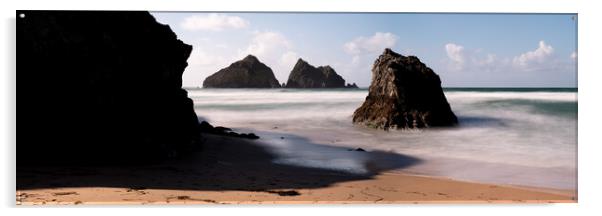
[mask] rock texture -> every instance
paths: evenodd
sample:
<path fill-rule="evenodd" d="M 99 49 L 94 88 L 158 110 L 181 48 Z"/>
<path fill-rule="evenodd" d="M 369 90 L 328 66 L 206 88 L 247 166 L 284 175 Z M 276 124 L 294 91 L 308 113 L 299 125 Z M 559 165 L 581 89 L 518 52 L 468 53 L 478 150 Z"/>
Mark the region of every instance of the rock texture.
<path fill-rule="evenodd" d="M 298 59 L 298 60 L 291 72 L 289 76 L 288 80 L 286 84 L 286 88 L 346 88 L 345 81 L 341 76 L 336 73 L 334 69 L 329 66 L 321 66 L 317 68 L 311 65 L 302 59 Z"/>
<path fill-rule="evenodd" d="M 349 88 L 357 88 L 359 87 L 355 84 L 357 83 L 349 84 L 349 83 L 344 87 Z"/>
<path fill-rule="evenodd" d="M 226 67 L 206 78 L 203 83 L 203 88 L 279 88 L 280 84 L 269 67 L 262 63 L 253 55 L 249 55 L 242 60 L 232 63 L 230 66 Z"/>
<path fill-rule="evenodd" d="M 369 93 L 364 102 L 353 114 L 353 122 L 371 127 L 384 129 L 405 128 L 419 128 L 435 126 L 451 126 L 457 124 L 457 119 L 450 107 L 442 90 L 439 76 L 414 56 L 402 56 L 389 49 L 385 49 L 375 62 L 372 69 L 372 81 L 369 89 Z"/>
<path fill-rule="evenodd" d="M 178 39 L 168 26 L 156 22 L 153 16 L 147 12 L 71 11 L 17 11 L 17 66 L 20 79 L 20 133 L 17 155 L 18 165 L 27 164 L 69 163 L 74 164 L 99 163 L 137 163 L 141 161 L 172 157 L 195 148 L 199 142 L 199 124 L 191 101 L 182 87 L 182 75 L 192 48 Z"/>
<path fill-rule="evenodd" d="M 200 124 L 201 129 L 202 133 L 214 134 L 217 135 L 234 137 L 252 139 L 259 139 L 259 136 L 258 136 L 253 133 L 237 133 L 226 127 L 218 126 L 215 127 L 203 120 Z"/>

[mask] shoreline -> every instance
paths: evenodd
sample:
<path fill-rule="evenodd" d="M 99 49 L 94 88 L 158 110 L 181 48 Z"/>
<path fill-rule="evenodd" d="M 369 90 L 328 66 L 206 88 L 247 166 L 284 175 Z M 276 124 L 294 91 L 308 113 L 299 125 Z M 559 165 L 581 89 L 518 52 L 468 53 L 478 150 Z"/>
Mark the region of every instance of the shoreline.
<path fill-rule="evenodd" d="M 437 176 L 418 174 L 402 171 L 395 171 L 387 174 L 396 174 L 408 176 L 412 176 L 428 178 L 458 182 L 473 184 L 487 185 L 494 186 L 509 188 L 513 189 L 526 190 L 530 191 L 547 193 L 559 195 L 564 196 L 575 196 L 575 190 L 569 189 L 553 188 L 532 186 L 524 185 L 506 184 L 502 184 L 483 182 L 466 180 L 460 179 L 456 179 L 448 177 L 441 176 Z"/>
<path fill-rule="evenodd" d="M 397 173 L 383 169 L 374 173 L 363 175 L 356 175 L 338 171 L 277 164 L 271 163 L 274 157 L 252 141 L 235 138 L 210 135 L 206 135 L 205 150 L 186 159 L 145 166 L 84 168 L 80 167 L 58 167 L 50 168 L 22 167 L 17 169 L 17 205 L 106 204 L 228 204 L 236 203 L 247 204 L 311 204 L 315 203 L 328 204 L 406 203 L 577 203 L 575 194 L 554 190 L 468 182 L 436 177 Z"/>
<path fill-rule="evenodd" d="M 154 205 L 177 204 L 442 204 L 529 203 L 578 203 L 575 194 L 568 191 L 552 189 L 476 183 L 433 177 L 394 173 L 384 173 L 377 175 L 374 179 L 343 183 L 324 188 L 315 189 L 251 191 L 205 191 L 183 190 L 147 189 L 85 187 L 81 188 L 55 188 L 17 191 L 17 195 L 25 198 L 17 201 L 17 205 L 76 205 L 80 204 L 95 205 L 123 205 L 150 204 Z M 390 188 L 394 181 L 409 182 L 419 184 L 419 187 L 401 188 Z M 300 195 L 281 195 L 294 192 Z"/>
<path fill-rule="evenodd" d="M 358 144 L 351 135 L 344 132 L 335 135 L 314 130 L 304 130 L 300 133 L 281 124 L 271 126 L 267 125 L 253 128 L 249 124 L 233 129 L 237 131 L 253 132 L 261 136 L 263 141 L 260 145 L 271 151 L 281 159 L 291 157 L 303 158 L 303 154 L 293 153 L 306 151 L 313 152 L 311 155 L 313 160 L 317 160 L 317 155 L 328 159 L 342 159 L 367 160 L 364 158 L 346 154 L 343 150 L 351 150 L 361 148 L 368 152 L 382 153 L 383 158 L 376 157 L 368 160 L 368 163 L 374 164 L 378 167 L 384 167 L 388 172 L 453 180 L 474 183 L 501 185 L 512 187 L 540 189 L 547 191 L 563 191 L 575 194 L 577 187 L 576 169 L 552 167 L 535 167 L 516 164 L 474 160 L 462 158 L 434 156 L 409 152 L 400 155 L 417 162 L 409 164 L 403 164 L 396 170 L 395 159 L 405 160 L 391 155 L 391 150 L 381 149 L 367 145 Z M 330 164 L 323 167 L 337 167 Z M 343 145 L 337 143 L 355 143 Z M 462 170 L 462 172 L 453 172 L 453 170 Z M 302 164 L 302 162 L 297 162 L 292 164 Z M 463 167 L 472 167 L 467 170 Z"/>
<path fill-rule="evenodd" d="M 133 194 L 131 188 L 60 188 L 17 191 L 21 196 L 33 196 L 17 201 L 17 205 L 76 205 L 80 204 L 95 205 L 124 205 L 149 204 L 154 205 L 177 204 L 446 204 L 527 203 L 577 203 L 576 196 L 572 192 L 553 189 L 487 184 L 459 181 L 441 178 L 394 173 L 383 173 L 373 179 L 339 184 L 324 188 L 315 189 L 252 191 L 206 191 L 184 190 L 148 189 L 134 190 Z M 417 183 L 421 186 L 407 190 L 400 188 L 388 188 L 394 181 L 399 181 Z M 299 191 L 300 195 L 281 195 L 292 191 Z M 65 194 L 58 200 L 56 194 Z M 471 190 L 462 190 L 468 188 Z"/>

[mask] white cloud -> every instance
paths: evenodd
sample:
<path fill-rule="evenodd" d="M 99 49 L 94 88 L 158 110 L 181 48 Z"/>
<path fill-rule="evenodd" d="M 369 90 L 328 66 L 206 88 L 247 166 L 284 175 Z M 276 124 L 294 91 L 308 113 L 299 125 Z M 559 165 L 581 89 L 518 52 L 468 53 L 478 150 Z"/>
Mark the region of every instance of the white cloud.
<path fill-rule="evenodd" d="M 472 61 L 475 65 L 482 66 L 486 66 L 494 64 L 497 60 L 497 56 L 494 54 L 487 54 L 485 57 L 481 58 L 475 54 L 476 55 L 471 57 Z"/>
<path fill-rule="evenodd" d="M 227 59 L 222 56 L 212 54 L 200 49 L 201 48 L 193 48 L 193 50 L 190 57 L 188 58 L 188 62 L 190 66 L 210 66 L 217 65 L 221 66 L 227 64 Z"/>
<path fill-rule="evenodd" d="M 213 55 L 209 55 L 205 52 L 197 48 L 195 49 L 193 49 L 193 50 L 189 58 L 188 57 L 188 62 L 190 66 L 203 65 L 210 65 L 214 64 L 215 60 L 214 62 L 215 56 Z"/>
<path fill-rule="evenodd" d="M 510 59 L 506 57 L 507 58 L 500 58 L 496 55 L 490 53 L 485 55 L 478 52 L 473 52 L 475 53 L 468 54 L 470 59 L 471 59 L 471 63 L 465 65 L 465 70 L 472 70 L 478 72 L 507 72 L 510 64 Z"/>
<path fill-rule="evenodd" d="M 340 64 L 335 64 L 337 72 L 344 74 L 349 74 L 369 72 L 373 62 L 377 55 L 379 55 L 386 48 L 393 48 L 396 44 L 399 37 L 393 33 L 385 32 L 376 32 L 372 35 L 367 37 L 363 36 L 357 37 L 350 41 L 343 44 L 342 48 L 347 53 L 351 55 L 351 58 L 348 63 Z"/>
<path fill-rule="evenodd" d="M 448 57 L 450 60 L 450 65 L 451 69 L 456 70 L 460 70 L 464 68 L 465 60 L 465 58 L 464 47 L 453 43 L 449 43 L 445 45 L 445 49 Z"/>
<path fill-rule="evenodd" d="M 292 51 L 286 51 L 281 57 L 280 62 L 281 64 L 286 66 L 287 65 L 294 65 L 298 59 L 299 57 L 297 53 Z"/>
<path fill-rule="evenodd" d="M 229 65 L 234 58 L 223 53 L 228 52 L 228 45 L 223 43 L 216 43 L 216 41 L 209 38 L 203 37 L 193 39 L 189 43 L 193 44 L 192 52 L 190 56 L 187 61 L 190 67 L 199 68 L 210 69 L 210 71 Z"/>
<path fill-rule="evenodd" d="M 273 31 L 257 31 L 253 33 L 253 37 L 247 47 L 238 50 L 238 57 L 241 58 L 247 55 L 251 54 L 257 57 L 262 62 L 272 69 L 275 75 L 279 81 L 284 82 L 287 80 L 290 71 L 296 62 L 300 55 L 295 51 L 293 45 L 287 37 L 279 32 Z"/>
<path fill-rule="evenodd" d="M 353 56 L 351 63 L 353 65 L 357 65 L 360 61 L 360 57 L 356 55 L 357 56 Z"/>
<path fill-rule="evenodd" d="M 529 51 L 518 56 L 514 57 L 513 62 L 514 66 L 519 67 L 526 69 L 535 69 L 539 65 L 545 62 L 553 54 L 554 50 L 552 46 L 547 44 L 543 41 L 539 41 L 539 45 L 537 49 L 532 51 Z"/>
<path fill-rule="evenodd" d="M 479 48 L 469 49 L 457 44 L 449 43 L 445 45 L 445 49 L 447 57 L 441 62 L 446 63 L 449 71 L 460 71 L 468 73 L 475 73 L 506 72 L 516 71 L 517 72 L 544 71 L 551 71 L 566 66 L 566 60 L 563 61 L 554 55 L 554 49 L 551 45 L 547 44 L 543 41 L 539 41 L 537 49 L 514 56 L 499 57 L 493 53 L 488 53 L 484 50 Z M 572 59 L 574 54 L 571 54 Z"/>
<path fill-rule="evenodd" d="M 278 32 L 270 31 L 258 31 L 254 33 L 253 39 L 246 49 L 240 50 L 240 55 L 245 56 L 248 54 L 252 54 L 259 57 L 267 57 L 265 58 L 273 57 L 277 54 L 282 54 L 290 49 L 292 46 L 288 39 L 282 34 Z"/>
<path fill-rule="evenodd" d="M 447 83 L 465 83 L 462 85 L 497 85 L 520 86 L 537 86 L 550 84 L 546 82 L 569 83 L 576 81 L 572 81 L 576 72 L 575 61 L 569 61 L 577 54 L 567 53 L 563 56 L 556 55 L 556 51 L 550 44 L 540 41 L 537 47 L 530 50 L 509 55 L 504 55 L 477 47 L 464 46 L 452 43 L 449 43 L 444 46 L 446 56 L 442 57 L 439 65 L 433 65 L 432 67 Z"/>
<path fill-rule="evenodd" d="M 486 72 L 503 71 L 508 65 L 509 60 L 506 58 L 500 58 L 496 55 L 492 53 L 488 53 L 484 50 L 482 48 L 468 49 L 461 45 L 453 43 L 449 43 L 444 46 L 447 57 L 443 62 L 447 63 L 447 69 L 451 71 L 460 71 L 469 73 L 472 72 Z"/>
<path fill-rule="evenodd" d="M 575 51 L 571 53 L 570 57 L 573 61 L 574 60 L 577 58 L 577 54 Z"/>
<path fill-rule="evenodd" d="M 398 38 L 395 34 L 389 33 L 376 32 L 373 36 L 367 37 L 358 37 L 349 42 L 345 43 L 343 47 L 346 52 L 353 55 L 356 55 L 368 53 L 380 52 L 386 48 L 392 48 L 396 43 Z"/>
<path fill-rule="evenodd" d="M 249 22 L 241 17 L 213 13 L 206 15 L 195 15 L 188 17 L 181 23 L 181 27 L 187 30 L 195 31 L 195 30 L 218 31 L 229 29 L 237 29 L 246 28 L 249 24 Z"/>

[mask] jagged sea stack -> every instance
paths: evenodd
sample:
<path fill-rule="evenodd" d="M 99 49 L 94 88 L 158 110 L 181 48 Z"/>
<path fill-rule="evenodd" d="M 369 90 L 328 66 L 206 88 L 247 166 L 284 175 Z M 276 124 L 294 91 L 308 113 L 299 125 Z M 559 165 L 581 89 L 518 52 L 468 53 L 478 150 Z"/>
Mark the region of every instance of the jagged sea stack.
<path fill-rule="evenodd" d="M 341 76 L 336 73 L 334 69 L 329 66 L 321 66 L 317 68 L 311 65 L 302 59 L 300 58 L 295 65 L 290 74 L 286 86 L 288 88 L 345 88 L 345 80 Z"/>
<path fill-rule="evenodd" d="M 378 58 L 375 62 L 372 69 L 372 81 L 369 89 L 369 93 L 364 102 L 353 114 L 354 123 L 387 130 L 397 128 L 419 128 L 435 126 L 452 126 L 457 124 L 457 118 L 451 109 L 442 90 L 439 76 L 423 63 L 416 56 L 403 56 L 387 48 Z"/>
<path fill-rule="evenodd" d="M 203 83 L 203 88 L 278 88 L 281 86 L 275 77 L 272 70 L 267 66 L 261 62 L 254 55 L 249 55 L 243 59 L 233 63 L 229 66 L 218 71 L 205 79 Z"/>

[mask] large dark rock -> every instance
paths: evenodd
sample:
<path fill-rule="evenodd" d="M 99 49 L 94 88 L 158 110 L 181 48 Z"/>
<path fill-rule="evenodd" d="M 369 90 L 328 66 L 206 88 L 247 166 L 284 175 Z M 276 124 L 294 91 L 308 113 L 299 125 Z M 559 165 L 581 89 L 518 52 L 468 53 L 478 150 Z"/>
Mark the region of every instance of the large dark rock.
<path fill-rule="evenodd" d="M 242 60 L 232 63 L 230 66 L 226 67 L 206 78 L 203 83 L 203 88 L 279 88 L 280 86 L 271 69 L 260 61 L 253 55 L 249 55 Z"/>
<path fill-rule="evenodd" d="M 393 128 L 418 128 L 436 126 L 451 126 L 457 124 L 457 119 L 450 107 L 442 90 L 439 76 L 414 56 L 402 56 L 387 48 L 378 58 L 375 62 L 372 69 L 372 81 L 365 102 L 353 113 L 353 122 L 376 128 L 388 129 Z"/>
<path fill-rule="evenodd" d="M 167 25 L 159 24 L 149 12 L 69 11 L 17 11 L 17 66 L 20 79 L 20 132 L 17 154 L 18 166 L 26 163 L 41 164 L 64 162 L 73 164 L 138 162 L 174 156 L 194 148 L 200 140 L 198 119 L 193 109 L 193 103 L 182 88 L 182 75 L 193 47 L 180 41 Z"/>
<path fill-rule="evenodd" d="M 320 66 L 317 68 L 311 65 L 302 59 L 298 59 L 298 60 L 291 72 L 287 81 L 286 88 L 346 88 L 345 81 L 341 76 L 336 73 L 334 69 L 329 66 Z"/>

